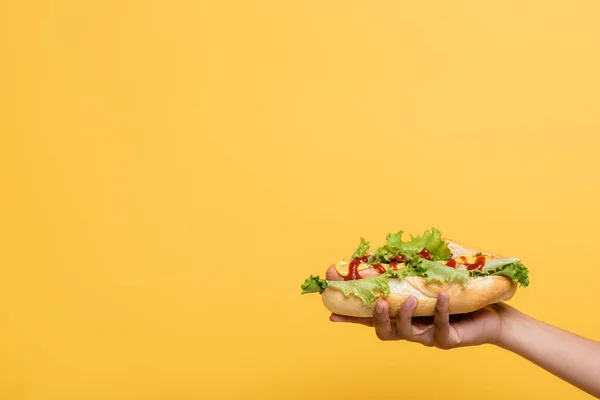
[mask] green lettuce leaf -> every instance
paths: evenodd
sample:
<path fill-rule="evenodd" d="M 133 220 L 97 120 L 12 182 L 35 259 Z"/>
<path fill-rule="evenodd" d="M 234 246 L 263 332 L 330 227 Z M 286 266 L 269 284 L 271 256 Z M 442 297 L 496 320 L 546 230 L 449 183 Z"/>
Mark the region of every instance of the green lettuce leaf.
<path fill-rule="evenodd" d="M 412 258 L 425 248 L 429 250 L 432 260 L 436 261 L 443 260 L 447 260 L 451 258 L 451 253 L 448 247 L 448 243 L 442 239 L 440 230 L 433 228 L 427 231 L 421 236 L 411 236 L 411 240 L 407 242 L 402 241 L 403 230 L 393 234 L 388 234 L 386 238 L 386 244 L 377 249 L 372 257 L 374 262 L 389 262 L 392 256 L 399 254 L 405 255 L 408 258 Z"/>
<path fill-rule="evenodd" d="M 427 248 L 429 251 L 433 261 L 446 260 L 451 259 L 451 252 L 448 247 L 448 243 L 442 240 L 442 235 L 440 231 L 434 228 L 427 231 L 421 236 L 413 237 L 411 234 L 411 240 L 403 245 L 405 250 L 415 254 L 419 253 L 423 248 Z"/>
<path fill-rule="evenodd" d="M 401 237 L 404 231 L 400 231 L 394 234 L 389 233 L 386 237 L 386 244 L 377 249 L 374 254 L 371 261 L 375 263 L 388 262 L 394 255 L 401 254 L 403 242 L 402 243 Z"/>
<path fill-rule="evenodd" d="M 501 275 L 506 276 L 513 280 L 513 282 L 518 283 L 523 287 L 527 287 L 529 284 L 528 270 L 523 264 L 519 263 L 513 263 L 506 266 L 498 271 L 492 273 L 489 275 Z"/>
<path fill-rule="evenodd" d="M 441 283 L 448 282 L 456 280 L 461 282 L 465 286 L 469 277 L 468 271 L 459 269 L 451 268 L 440 263 L 434 261 L 424 260 L 428 265 L 425 269 L 426 282 L 429 282 L 434 280 Z"/>
<path fill-rule="evenodd" d="M 487 271 L 456 269 L 446 266 L 441 263 L 424 259 L 416 255 L 408 262 L 407 266 L 396 271 L 389 269 L 386 273 L 357 280 L 343 281 L 327 281 L 311 275 L 301 286 L 302 294 L 311 293 L 322 293 L 328 286 L 339 290 L 347 297 L 353 295 L 357 297 L 367 306 L 372 306 L 377 298 L 390 296 L 389 278 L 403 279 L 413 276 L 425 278 L 427 282 L 436 281 L 440 283 L 458 281 L 465 285 L 470 277 L 489 276 L 505 276 L 524 287 L 529 286 L 528 270 L 521 262 L 505 264 L 495 269 L 488 269 Z"/>
<path fill-rule="evenodd" d="M 427 260 L 417 256 L 410 260 L 408 266 L 399 270 L 397 274 L 399 278 L 403 279 L 409 276 L 416 276 L 425 277 L 428 283 L 433 280 L 443 283 L 458 280 L 465 286 L 469 277 L 490 276 L 492 275 L 497 276 L 501 275 L 509 278 L 523 287 L 527 287 L 529 284 L 528 270 L 521 262 L 514 262 L 515 259 L 502 259 L 489 261 L 482 271 L 476 270 L 469 271 L 462 269 L 457 269 L 446 266 L 440 263 Z"/>
<path fill-rule="evenodd" d="M 529 284 L 528 270 L 521 262 L 515 262 L 507 263 L 506 260 L 516 260 L 514 259 L 502 259 L 498 260 L 490 260 L 482 270 L 483 271 L 475 270 L 470 271 L 470 275 L 473 277 L 484 276 L 490 276 L 492 275 L 497 276 L 501 275 L 509 278 L 523 287 L 527 287 Z M 491 262 L 498 261 L 495 265 Z"/>
<path fill-rule="evenodd" d="M 518 258 L 504 258 L 500 259 L 497 259 L 486 261 L 485 265 L 482 269 L 482 272 L 496 271 L 501 267 L 514 263 L 518 262 L 521 260 Z"/>
<path fill-rule="evenodd" d="M 388 281 L 390 274 L 386 273 L 376 276 L 372 276 L 357 280 L 343 281 L 327 281 L 329 287 L 335 288 L 341 291 L 345 297 L 349 297 L 351 294 L 361 299 L 362 302 L 367 306 L 372 306 L 377 298 L 382 297 L 380 296 L 386 297 L 390 295 L 390 287 Z"/>
<path fill-rule="evenodd" d="M 359 245 L 355 251 L 352 256 L 352 259 L 356 258 L 363 257 L 365 256 L 367 251 L 369 248 L 370 244 L 365 239 L 361 237 L 360 241 L 361 240 Z"/>
<path fill-rule="evenodd" d="M 326 280 L 320 279 L 318 275 L 317 277 L 311 275 L 310 277 L 306 279 L 304 283 L 301 285 L 302 293 L 300 294 L 315 293 L 322 293 L 326 289 L 328 285 Z"/>
<path fill-rule="evenodd" d="M 459 281 L 464 285 L 466 285 L 469 277 L 468 271 L 449 267 L 441 263 L 424 259 L 418 256 L 417 256 L 410 260 L 407 267 L 400 270 L 399 275 L 403 278 L 407 276 L 420 276 L 425 277 L 427 282 L 436 281 L 440 283 L 449 282 L 454 280 Z"/>
<path fill-rule="evenodd" d="M 422 267 L 408 265 L 408 266 L 402 268 L 397 271 L 397 277 L 401 279 L 403 279 L 407 277 L 425 277 L 425 269 L 421 268 Z"/>

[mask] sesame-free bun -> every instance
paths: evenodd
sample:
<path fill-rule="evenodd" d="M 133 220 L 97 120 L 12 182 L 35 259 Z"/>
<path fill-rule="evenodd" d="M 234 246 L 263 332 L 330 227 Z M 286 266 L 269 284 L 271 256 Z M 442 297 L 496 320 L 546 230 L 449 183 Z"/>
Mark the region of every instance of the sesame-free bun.
<path fill-rule="evenodd" d="M 418 304 L 414 312 L 413 316 L 433 316 L 438 295 L 442 292 L 448 293 L 449 299 L 450 314 L 461 314 L 476 311 L 490 304 L 501 302 L 508 300 L 515 294 L 518 285 L 505 276 L 485 276 L 469 278 L 466 287 L 459 281 L 446 282 L 442 284 L 434 281 L 427 283 L 423 277 L 408 277 L 404 279 L 389 279 L 390 295 L 383 299 L 389 304 L 390 316 L 395 317 L 405 300 L 411 295 L 417 298 Z M 359 298 L 353 295 L 346 297 L 340 290 L 329 287 L 322 293 L 322 298 L 325 305 L 332 313 L 342 315 L 357 317 L 373 317 L 373 306 L 365 306 Z M 489 259 L 496 259 L 501 257 L 492 253 L 468 247 L 446 239 L 453 258 L 481 252 Z"/>

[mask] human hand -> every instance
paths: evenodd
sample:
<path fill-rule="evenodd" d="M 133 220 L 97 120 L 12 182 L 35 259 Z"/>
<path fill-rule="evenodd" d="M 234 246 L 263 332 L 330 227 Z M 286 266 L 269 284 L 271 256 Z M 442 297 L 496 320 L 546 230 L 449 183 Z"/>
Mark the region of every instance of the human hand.
<path fill-rule="evenodd" d="M 441 293 L 436 304 L 434 317 L 413 317 L 413 313 L 419 301 L 411 295 L 400 308 L 397 319 L 390 318 L 388 303 L 380 299 L 374 308 L 373 318 L 356 318 L 332 314 L 330 319 L 335 322 L 359 323 L 368 326 L 374 326 L 377 337 L 381 340 L 405 340 L 443 349 L 484 344 L 497 344 L 502 329 L 502 315 L 507 312 L 508 306 L 502 303 L 488 306 L 471 314 L 449 315 L 449 296 L 445 293 Z"/>
<path fill-rule="evenodd" d="M 358 318 L 332 314 L 330 320 L 334 322 L 341 322 L 356 323 L 372 327 L 374 326 L 377 337 L 382 340 L 406 340 L 444 349 L 485 344 L 485 343 L 496 344 L 499 340 L 502 329 L 502 317 L 509 313 L 512 308 L 502 303 L 491 305 L 470 314 L 449 315 L 449 304 L 451 300 L 446 293 L 440 293 L 435 309 L 434 317 L 412 317 L 418 303 L 417 297 L 409 296 L 399 311 L 397 318 L 390 318 L 388 302 L 378 299 L 373 311 L 373 318 Z M 343 279 L 332 266 L 327 271 L 327 280 L 339 280 Z"/>
<path fill-rule="evenodd" d="M 388 302 L 378 299 L 373 311 L 373 318 L 357 318 L 332 314 L 330 319 L 335 322 L 355 323 L 374 327 L 378 338 L 382 340 L 405 340 L 445 349 L 489 343 L 493 344 L 519 355 L 569 383 L 600 399 L 600 383 L 598 372 L 600 368 L 600 343 L 569 332 L 537 320 L 503 303 L 494 304 L 469 314 L 449 315 L 449 303 L 453 300 L 445 293 L 440 293 L 433 317 L 412 317 L 417 305 L 417 298 L 409 296 L 398 312 L 397 318 L 390 318 Z M 332 265 L 327 272 L 327 280 L 343 280 Z"/>

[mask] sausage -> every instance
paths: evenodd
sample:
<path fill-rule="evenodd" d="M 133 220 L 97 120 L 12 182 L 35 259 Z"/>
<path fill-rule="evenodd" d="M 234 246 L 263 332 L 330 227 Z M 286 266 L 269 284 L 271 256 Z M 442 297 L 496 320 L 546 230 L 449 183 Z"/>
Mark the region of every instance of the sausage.
<path fill-rule="evenodd" d="M 339 281 L 344 280 L 344 277 L 339 274 L 335 268 L 335 265 L 331 265 L 327 270 L 326 275 L 326 279 L 332 281 Z M 361 277 L 374 276 L 379 275 L 379 273 L 373 268 L 369 268 L 358 272 Z"/>

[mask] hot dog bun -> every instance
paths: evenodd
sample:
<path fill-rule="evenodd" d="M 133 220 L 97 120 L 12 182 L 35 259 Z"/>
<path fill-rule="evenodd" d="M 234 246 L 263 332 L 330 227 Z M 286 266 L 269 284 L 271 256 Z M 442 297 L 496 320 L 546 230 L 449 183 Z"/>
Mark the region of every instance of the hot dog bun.
<path fill-rule="evenodd" d="M 434 281 L 427 283 L 424 277 L 408 277 L 404 279 L 389 279 L 391 294 L 383 300 L 389 303 L 390 316 L 395 317 L 405 300 L 411 295 L 415 296 L 418 300 L 418 305 L 414 312 L 413 316 L 433 316 L 438 294 L 447 291 L 450 301 L 450 314 L 460 314 L 472 312 L 491 304 L 509 300 L 516 292 L 517 284 L 505 276 L 471 277 L 465 287 L 459 282 L 447 282 L 443 284 Z M 324 304 L 331 312 L 336 314 L 357 317 L 373 317 L 373 306 L 365 306 L 360 299 L 352 295 L 346 298 L 340 290 L 329 287 L 321 294 Z M 462 245 L 456 242 L 446 239 L 453 257 L 480 252 L 492 259 L 501 258 L 499 255 Z"/>

